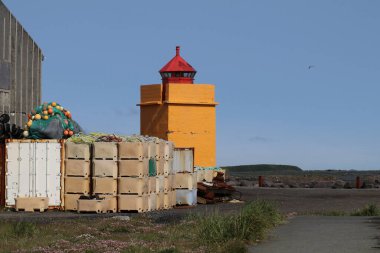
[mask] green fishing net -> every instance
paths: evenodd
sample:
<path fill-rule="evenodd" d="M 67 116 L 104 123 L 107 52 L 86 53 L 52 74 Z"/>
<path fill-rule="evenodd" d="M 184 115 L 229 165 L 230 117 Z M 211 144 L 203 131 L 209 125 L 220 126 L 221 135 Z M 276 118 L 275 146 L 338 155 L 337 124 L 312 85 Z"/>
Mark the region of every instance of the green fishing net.
<path fill-rule="evenodd" d="M 54 102 L 49 103 L 45 103 L 35 108 L 28 116 L 29 120 L 27 123 L 24 133 L 24 137 L 32 139 L 57 139 L 68 138 L 76 133 L 80 132 L 81 130 L 79 126 L 76 122 L 72 120 L 71 113 L 59 104 Z"/>

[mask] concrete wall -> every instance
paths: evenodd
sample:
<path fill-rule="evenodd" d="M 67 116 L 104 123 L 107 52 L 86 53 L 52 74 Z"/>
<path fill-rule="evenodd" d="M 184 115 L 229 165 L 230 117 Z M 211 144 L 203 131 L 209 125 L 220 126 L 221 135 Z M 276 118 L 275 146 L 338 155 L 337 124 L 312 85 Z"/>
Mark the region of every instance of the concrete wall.
<path fill-rule="evenodd" d="M 21 126 L 27 121 L 27 114 L 34 108 L 41 103 L 41 65 L 43 58 L 42 51 L 7 8 L 0 0 L 0 114 L 7 113 L 11 115 L 11 122 Z"/>
<path fill-rule="evenodd" d="M 182 84 L 170 83 L 165 90 L 166 92 L 166 101 L 162 101 L 162 85 L 147 85 L 141 86 L 141 107 L 140 111 L 141 123 L 141 134 L 155 136 L 174 142 L 176 147 L 185 148 L 194 148 L 194 163 L 196 166 L 211 167 L 216 166 L 216 105 L 214 95 L 214 85 L 204 84 Z"/>

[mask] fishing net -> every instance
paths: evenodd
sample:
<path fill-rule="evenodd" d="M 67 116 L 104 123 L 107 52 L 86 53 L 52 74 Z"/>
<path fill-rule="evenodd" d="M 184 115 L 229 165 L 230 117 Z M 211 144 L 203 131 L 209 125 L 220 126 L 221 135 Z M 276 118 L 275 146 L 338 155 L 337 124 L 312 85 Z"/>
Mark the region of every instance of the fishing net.
<path fill-rule="evenodd" d="M 136 135 L 121 135 L 102 133 L 101 133 L 96 132 L 87 134 L 81 133 L 79 133 L 75 134 L 68 139 L 69 142 L 71 142 L 79 144 L 83 143 L 87 144 L 91 144 L 95 142 L 140 142 L 153 143 L 157 143 L 161 140 L 159 138 L 155 137 Z"/>
<path fill-rule="evenodd" d="M 71 113 L 65 109 L 59 104 L 53 102 L 51 103 L 45 103 L 39 106 L 28 115 L 29 120 L 26 126 L 26 130 L 24 132 L 24 137 L 32 139 L 59 139 L 68 138 L 76 133 L 82 132 L 82 130 L 78 124 L 74 121 L 72 119 Z"/>

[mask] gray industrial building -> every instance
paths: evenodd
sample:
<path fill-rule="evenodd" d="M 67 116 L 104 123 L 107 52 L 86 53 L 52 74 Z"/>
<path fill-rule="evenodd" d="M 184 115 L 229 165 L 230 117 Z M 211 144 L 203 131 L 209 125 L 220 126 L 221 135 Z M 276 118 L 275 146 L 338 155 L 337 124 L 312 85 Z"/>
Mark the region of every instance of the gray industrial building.
<path fill-rule="evenodd" d="M 31 37 L 4 4 L 1 0 L 0 1 L 0 114 L 7 113 L 11 116 L 11 123 L 22 126 L 27 120 L 27 114 L 34 108 L 41 103 L 41 68 L 43 57 L 42 51 Z"/>

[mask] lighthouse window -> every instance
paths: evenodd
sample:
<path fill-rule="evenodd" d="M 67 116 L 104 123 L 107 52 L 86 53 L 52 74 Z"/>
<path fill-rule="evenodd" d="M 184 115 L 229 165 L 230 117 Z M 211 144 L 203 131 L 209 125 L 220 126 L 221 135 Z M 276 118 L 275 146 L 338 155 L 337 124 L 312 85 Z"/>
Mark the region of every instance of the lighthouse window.
<path fill-rule="evenodd" d="M 171 73 L 162 73 L 162 77 L 167 78 L 171 77 Z"/>

